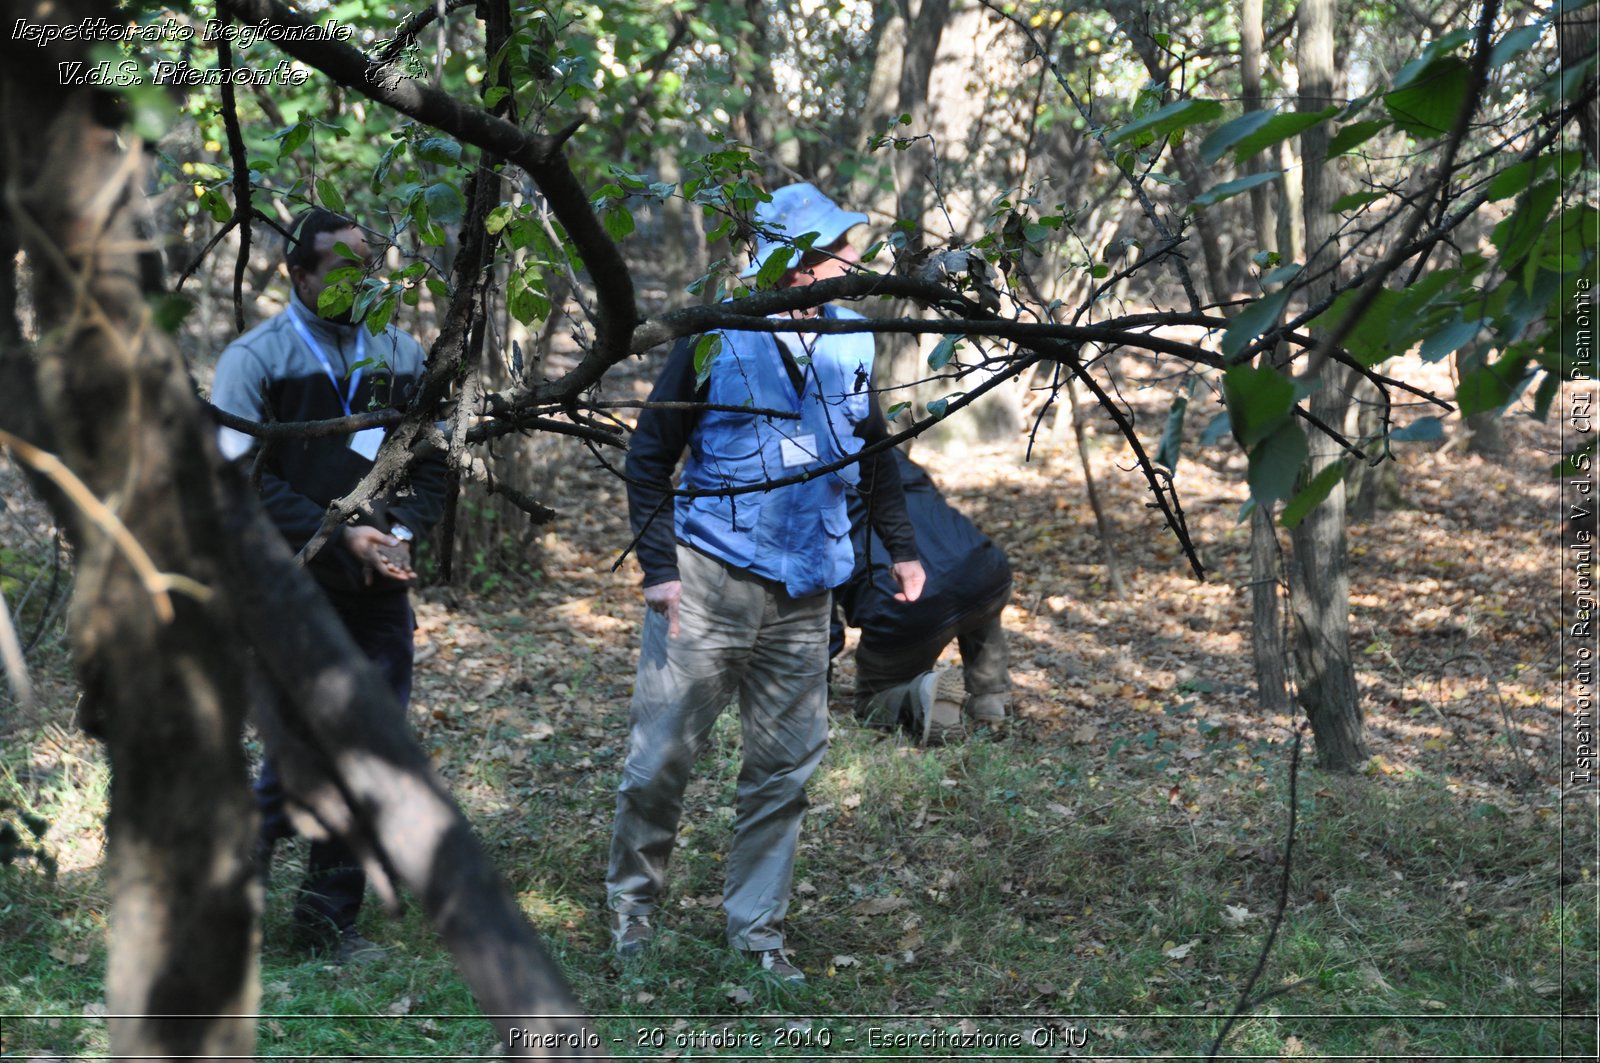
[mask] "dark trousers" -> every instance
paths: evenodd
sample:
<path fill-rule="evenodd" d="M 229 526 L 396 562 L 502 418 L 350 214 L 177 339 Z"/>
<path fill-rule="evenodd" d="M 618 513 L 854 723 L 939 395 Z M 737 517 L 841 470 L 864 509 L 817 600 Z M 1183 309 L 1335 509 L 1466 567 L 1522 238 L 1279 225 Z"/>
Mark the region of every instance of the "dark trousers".
<path fill-rule="evenodd" d="M 856 651 L 856 717 L 865 725 L 891 729 L 900 726 L 914 728 L 917 722 L 916 689 L 920 678 L 934 668 L 941 653 L 953 638 L 957 641 L 963 664 L 965 690 L 969 695 L 1006 694 L 1010 689 L 1007 636 L 1001 624 L 1001 615 L 1009 596 L 1009 588 L 988 608 L 965 617 L 921 641 L 886 647 L 864 636 Z"/>
<path fill-rule="evenodd" d="M 402 713 L 408 705 L 412 678 L 414 619 L 406 593 L 360 596 L 328 592 L 328 597 L 358 647 L 381 670 Z M 362 902 L 366 881 L 357 859 L 343 842 L 331 839 L 311 843 L 306 872 L 295 908 L 295 924 L 299 934 L 323 942 L 354 926 Z M 273 758 L 266 756 L 253 790 L 261 818 L 260 839 L 269 845 L 296 833 L 285 811 L 285 793 Z"/>

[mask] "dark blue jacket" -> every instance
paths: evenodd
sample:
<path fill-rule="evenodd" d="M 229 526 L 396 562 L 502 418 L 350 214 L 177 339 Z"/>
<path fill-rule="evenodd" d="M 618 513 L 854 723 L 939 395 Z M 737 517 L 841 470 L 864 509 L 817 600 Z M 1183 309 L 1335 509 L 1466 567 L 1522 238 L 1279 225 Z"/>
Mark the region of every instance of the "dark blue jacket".
<path fill-rule="evenodd" d="M 897 587 L 889 571 L 890 559 L 884 544 L 868 527 L 868 502 L 858 493 L 851 493 L 850 502 L 856 563 L 851 579 L 835 591 L 835 600 L 849 626 L 860 628 L 862 645 L 884 653 L 929 639 L 958 622 L 989 614 L 1009 594 L 1012 572 L 1003 551 L 944 499 L 923 469 L 896 450 L 895 455 L 905 494 L 908 515 L 927 579 L 922 595 L 914 604 L 894 601 Z M 835 655 L 843 646 L 843 629 L 836 626 L 833 649 Z"/>

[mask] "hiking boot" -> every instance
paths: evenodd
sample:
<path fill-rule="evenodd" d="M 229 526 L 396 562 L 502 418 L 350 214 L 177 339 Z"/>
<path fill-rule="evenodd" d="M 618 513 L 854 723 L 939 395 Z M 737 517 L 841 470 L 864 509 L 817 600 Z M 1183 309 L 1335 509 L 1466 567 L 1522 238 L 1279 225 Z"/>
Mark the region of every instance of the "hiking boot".
<path fill-rule="evenodd" d="M 963 707 L 966 699 L 962 676 L 952 668 L 941 671 L 927 673 L 918 683 L 915 699 L 920 719 L 921 744 L 925 746 L 941 745 L 961 738 L 964 732 Z"/>
<path fill-rule="evenodd" d="M 336 948 L 331 957 L 334 963 L 341 966 L 348 964 L 359 965 L 375 961 L 383 957 L 387 950 L 382 946 L 364 937 L 353 927 L 347 927 L 340 932 Z"/>
<path fill-rule="evenodd" d="M 619 957 L 627 958 L 637 956 L 652 939 L 655 932 L 647 914 L 613 912 L 612 934 L 615 951 Z"/>
<path fill-rule="evenodd" d="M 766 973 L 778 980 L 793 983 L 801 983 L 807 981 L 804 972 L 790 961 L 782 948 L 746 951 L 746 956 L 754 962 Z"/>
<path fill-rule="evenodd" d="M 1002 723 L 1009 718 L 1006 695 L 1001 693 L 988 693 L 969 696 L 965 710 L 968 717 L 976 724 L 993 724 Z"/>

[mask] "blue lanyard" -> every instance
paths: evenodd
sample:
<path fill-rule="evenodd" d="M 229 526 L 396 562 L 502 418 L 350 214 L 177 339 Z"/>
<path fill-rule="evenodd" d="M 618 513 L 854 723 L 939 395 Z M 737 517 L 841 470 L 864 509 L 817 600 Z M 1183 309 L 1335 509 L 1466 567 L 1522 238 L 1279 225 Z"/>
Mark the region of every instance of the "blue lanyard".
<path fill-rule="evenodd" d="M 361 380 L 365 345 L 365 330 L 358 327 L 355 354 L 356 368 L 349 376 L 348 395 L 341 391 L 331 362 L 302 319 L 299 307 L 293 307 L 290 314 L 292 323 L 302 339 L 320 363 L 347 417 L 353 414 L 352 404 Z"/>

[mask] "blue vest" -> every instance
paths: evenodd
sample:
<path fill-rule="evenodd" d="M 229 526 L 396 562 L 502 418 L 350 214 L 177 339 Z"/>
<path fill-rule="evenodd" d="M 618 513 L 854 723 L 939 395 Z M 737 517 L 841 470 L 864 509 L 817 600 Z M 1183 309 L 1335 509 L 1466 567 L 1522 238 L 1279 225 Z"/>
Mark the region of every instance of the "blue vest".
<path fill-rule="evenodd" d="M 855 430 L 869 415 L 874 342 L 871 333 L 801 336 L 813 348 L 809 361 L 799 358 L 804 387 L 797 397 L 773 334 L 751 332 L 719 332 L 723 346 L 711 366 L 707 403 L 798 412 L 799 421 L 714 409 L 704 412 L 692 437 L 679 486 L 688 491 L 713 491 L 783 479 L 857 453 L 862 443 Z M 820 593 L 846 582 L 855 564 L 845 490 L 859 482 L 859 465 L 851 465 L 804 481 L 769 490 L 729 496 L 708 495 L 678 500 L 674 510 L 677 539 L 737 567 L 782 584 L 794 598 Z M 827 306 L 825 316 L 837 319 L 860 319 L 855 312 Z"/>

